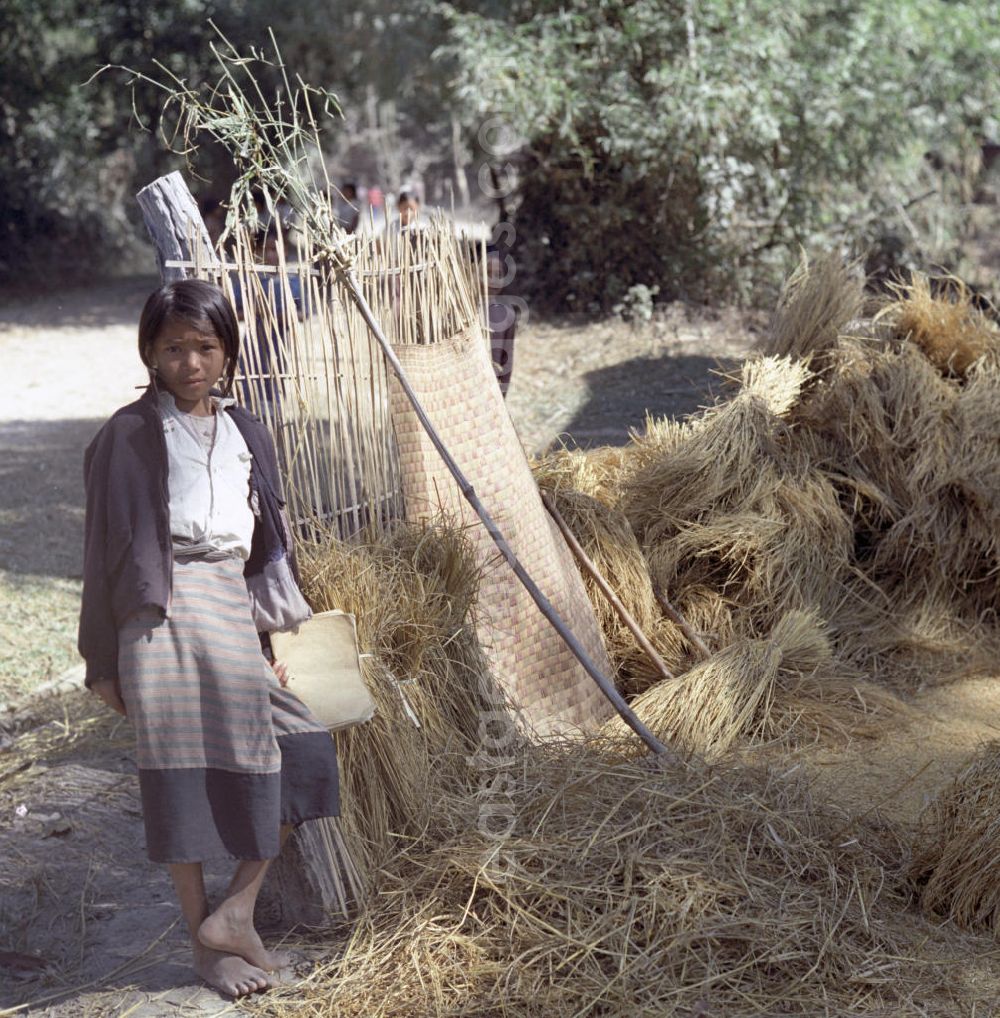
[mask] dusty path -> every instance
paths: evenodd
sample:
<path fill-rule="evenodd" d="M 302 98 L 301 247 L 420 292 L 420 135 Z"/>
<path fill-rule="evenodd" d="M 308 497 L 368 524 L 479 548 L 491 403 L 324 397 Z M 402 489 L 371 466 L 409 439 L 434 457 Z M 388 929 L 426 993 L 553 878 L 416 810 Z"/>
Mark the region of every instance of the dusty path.
<path fill-rule="evenodd" d="M 80 584 L 83 505 L 82 452 L 106 415 L 135 396 L 134 386 L 144 379 L 135 351 L 135 326 L 142 303 L 156 280 L 143 277 L 106 286 L 65 292 L 56 297 L 0 301 L 0 356 L 6 379 L 0 399 L 0 704 L 57 675 L 75 662 L 75 631 Z"/>

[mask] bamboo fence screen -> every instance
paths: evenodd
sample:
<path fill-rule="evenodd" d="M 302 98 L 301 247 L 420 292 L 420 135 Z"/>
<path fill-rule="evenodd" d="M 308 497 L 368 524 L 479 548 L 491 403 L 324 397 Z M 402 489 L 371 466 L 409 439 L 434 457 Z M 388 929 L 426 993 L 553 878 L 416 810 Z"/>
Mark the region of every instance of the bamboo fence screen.
<path fill-rule="evenodd" d="M 241 315 L 242 342 L 234 395 L 265 422 L 274 437 L 286 485 L 289 515 L 302 537 L 321 537 L 332 529 L 344 539 L 403 515 L 399 460 L 390 416 L 389 385 L 385 356 L 333 268 L 323 268 L 308 230 L 278 230 L 276 266 L 260 264 L 250 227 L 236 223 L 224 257 L 218 264 L 192 263 L 195 275 L 221 286 Z M 481 244 L 459 236 L 451 222 L 439 216 L 422 228 L 352 237 L 354 268 L 367 300 L 393 345 L 437 343 L 472 327 L 487 341 L 485 253 Z"/>

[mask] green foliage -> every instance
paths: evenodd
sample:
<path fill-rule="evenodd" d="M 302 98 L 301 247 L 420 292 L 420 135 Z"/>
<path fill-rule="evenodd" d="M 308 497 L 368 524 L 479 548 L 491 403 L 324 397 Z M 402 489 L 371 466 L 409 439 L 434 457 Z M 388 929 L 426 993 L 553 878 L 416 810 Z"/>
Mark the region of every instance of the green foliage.
<path fill-rule="evenodd" d="M 516 3 L 494 17 L 448 10 L 453 31 L 444 52 L 459 66 L 455 90 L 469 125 L 499 114 L 519 137 L 508 156 L 519 169 L 517 228 L 523 292 L 580 307 L 611 306 L 636 284 L 659 285 L 664 296 L 744 296 L 784 271 L 800 245 L 868 245 L 894 235 L 924 239 L 920 218 L 931 205 L 906 203 L 939 186 L 924 157 L 930 151 L 954 159 L 995 128 L 1000 86 L 993 70 L 1000 65 L 1000 11 L 991 0 L 947 4 L 936 0 L 659 0 L 567 0 L 561 3 Z M 924 244 L 924 257 L 946 254 Z"/>
<path fill-rule="evenodd" d="M 612 307 L 612 312 L 627 322 L 636 323 L 650 322 L 653 318 L 655 298 L 659 290 L 658 286 L 648 286 L 644 284 L 634 284 L 628 288 L 621 301 Z"/>
<path fill-rule="evenodd" d="M 443 40 L 443 20 L 418 5 L 403 8 L 386 0 L 289 4 L 276 0 L 31 0 L 0 0 L 0 278 L 45 279 L 52 270 L 95 272 L 114 265 L 130 247 L 145 243 L 133 193 L 159 174 L 184 164 L 168 150 L 173 123 L 160 121 L 165 94 L 148 81 L 111 71 L 93 77 L 101 66 L 129 67 L 162 81 L 156 62 L 194 87 L 216 78 L 218 69 L 209 44 L 219 38 L 210 21 L 242 52 L 267 47 L 272 27 L 287 65 L 308 83 L 346 95 L 349 105 L 362 108 L 370 95 L 398 99 L 423 142 L 433 146 L 437 137 L 450 136 L 450 121 L 441 104 L 438 74 L 445 66 L 429 61 L 429 52 Z M 222 148 L 201 138 L 193 169 L 203 178 L 201 189 L 225 195 L 237 171 Z M 262 87 L 268 95 L 279 80 L 276 67 L 270 80 L 260 73 Z"/>
<path fill-rule="evenodd" d="M 285 3 L 275 0 L 0 0 L 0 276 L 23 273 L 33 260 L 99 268 L 142 236 L 133 195 L 145 182 L 178 165 L 159 136 L 162 95 L 142 80 L 135 85 L 135 120 L 124 74 L 91 75 L 103 64 L 126 65 L 156 76 L 154 60 L 194 86 L 215 78 L 211 18 L 241 52 L 266 45 L 272 27 L 286 63 L 308 83 L 337 93 L 347 115 L 325 147 L 379 148 L 383 166 L 450 164 L 455 115 L 471 141 L 491 114 L 498 114 L 516 138 L 489 156 L 503 182 L 506 163 L 514 167 L 518 276 L 510 292 L 577 308 L 628 306 L 640 287 L 659 287 L 658 298 L 732 296 L 752 301 L 797 258 L 799 246 L 875 247 L 886 264 L 909 257 L 948 263 L 960 231 L 966 158 L 981 137 L 997 140 L 1000 99 L 1000 10 L 992 0 L 537 0 L 391 3 L 387 0 Z M 223 193 L 237 171 L 217 146 L 201 145 L 196 169 Z"/>
<path fill-rule="evenodd" d="M 0 278 L 54 268 L 99 268 L 121 253 L 123 241 L 132 234 L 129 223 L 135 179 L 163 170 L 169 163 L 166 152 L 133 124 L 127 89 L 107 77 L 86 83 L 103 63 L 149 62 L 155 53 L 177 69 L 194 74 L 207 56 L 207 18 L 217 12 L 211 0 L 175 0 L 168 4 L 151 6 L 135 0 L 105 3 L 76 0 L 0 0 L 0 81 L 4 82 L 0 103 L 0 219 Z M 137 90 L 135 111 L 151 129 L 158 124 L 159 102 L 151 90 Z"/>

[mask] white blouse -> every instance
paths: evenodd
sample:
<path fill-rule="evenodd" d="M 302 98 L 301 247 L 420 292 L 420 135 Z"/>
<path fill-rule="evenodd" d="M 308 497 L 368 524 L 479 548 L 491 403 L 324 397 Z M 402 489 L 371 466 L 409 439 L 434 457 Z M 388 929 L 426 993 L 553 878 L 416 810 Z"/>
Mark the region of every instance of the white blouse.
<path fill-rule="evenodd" d="M 168 457 L 168 484 L 171 533 L 175 554 L 185 555 L 218 554 L 249 558 L 254 525 L 254 516 L 249 499 L 252 456 L 234 421 L 222 410 L 233 401 L 213 398 L 216 413 L 206 418 L 179 411 L 171 393 L 160 390 L 159 400 Z"/>

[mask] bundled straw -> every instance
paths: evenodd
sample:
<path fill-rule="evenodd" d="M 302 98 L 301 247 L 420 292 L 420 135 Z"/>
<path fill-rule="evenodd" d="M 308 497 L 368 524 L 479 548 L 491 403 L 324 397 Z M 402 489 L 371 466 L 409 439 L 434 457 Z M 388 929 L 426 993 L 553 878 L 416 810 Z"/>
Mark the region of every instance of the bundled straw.
<path fill-rule="evenodd" d="M 823 626 L 813 613 L 789 612 L 781 618 L 767 639 L 738 640 L 678 678 L 652 686 L 633 701 L 634 710 L 656 734 L 708 759 L 719 758 L 738 745 L 814 740 L 822 733 L 858 734 L 870 728 L 873 715 L 882 718 L 897 709 L 894 699 L 860 683 L 831 675 L 832 650 Z M 628 733 L 615 718 L 601 732 L 618 749 Z"/>
<path fill-rule="evenodd" d="M 839 495 L 853 539 L 854 578 L 839 624 L 852 657 L 865 667 L 882 671 L 888 660 L 872 660 L 871 632 L 877 645 L 896 632 L 902 636 L 901 650 L 916 643 L 929 651 L 945 631 L 965 636 L 940 644 L 937 664 L 925 659 L 925 668 L 950 667 L 951 643 L 964 642 L 963 659 L 978 642 L 991 647 L 996 640 L 989 630 L 996 612 L 1000 530 L 1000 373 L 984 360 L 969 370 L 965 382 L 943 377 L 913 344 L 880 345 L 844 340 L 828 378 L 795 413 L 800 447 L 815 461 L 822 462 Z"/>
<path fill-rule="evenodd" d="M 627 469 L 633 454 L 631 449 L 622 449 L 615 447 L 600 447 L 589 450 L 582 450 L 561 448 L 534 459 L 531 464 L 534 477 L 539 486 L 549 492 L 556 493 L 568 489 L 598 501 L 611 508 L 617 504 L 620 493 L 617 489 L 621 472 Z"/>
<path fill-rule="evenodd" d="M 864 303 L 864 278 L 854 265 L 846 264 L 837 254 L 827 254 L 811 265 L 805 257 L 785 284 L 764 345 L 768 354 L 797 358 L 813 358 L 815 367 L 825 362 L 843 331 L 862 314 Z"/>
<path fill-rule="evenodd" d="M 1000 349 L 1000 331 L 973 302 L 969 289 L 962 281 L 953 277 L 935 281 L 937 293 L 932 290 L 932 279 L 921 273 L 914 273 L 909 283 L 890 285 L 894 297 L 879 314 L 900 338 L 914 343 L 939 372 L 947 376 L 964 378 L 974 363 L 988 353 L 995 355 Z"/>
<path fill-rule="evenodd" d="M 773 625 L 784 610 L 816 609 L 826 616 L 841 602 L 854 537 L 833 484 L 795 445 L 784 416 L 791 411 L 810 375 L 801 364 L 770 358 L 744 365 L 741 389 L 733 399 L 688 422 L 685 432 L 669 429 L 662 453 L 652 454 L 659 435 L 652 431 L 638 444 L 637 456 L 642 462 L 623 482 L 621 504 L 646 551 L 653 579 L 681 602 L 688 587 L 709 589 L 752 610 L 742 631 Z"/>
<path fill-rule="evenodd" d="M 910 876 L 920 890 L 920 905 L 928 914 L 948 918 L 963 928 L 988 930 L 995 936 L 1000 934 L 1000 773 L 1000 740 L 984 745 L 973 760 L 927 808 L 910 867 Z"/>
<path fill-rule="evenodd" d="M 663 449 L 657 449 L 660 435 L 648 435 L 641 444 L 646 462 L 628 479 L 621 503 L 640 542 L 648 546 L 675 535 L 683 524 L 701 519 L 723 508 L 742 503 L 755 481 L 755 474 L 776 455 L 774 433 L 779 424 L 758 400 L 738 397 L 731 402 L 708 412 L 679 444 L 674 433 L 668 432 Z"/>

